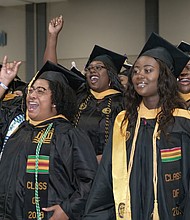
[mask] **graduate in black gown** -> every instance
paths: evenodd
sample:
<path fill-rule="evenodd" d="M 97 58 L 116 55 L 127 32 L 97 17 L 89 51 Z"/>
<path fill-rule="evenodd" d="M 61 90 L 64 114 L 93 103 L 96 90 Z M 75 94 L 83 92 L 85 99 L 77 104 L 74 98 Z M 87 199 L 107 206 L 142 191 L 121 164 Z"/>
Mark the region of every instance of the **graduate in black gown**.
<path fill-rule="evenodd" d="M 93 144 L 98 160 L 100 159 L 103 152 L 105 146 L 108 140 L 110 132 L 113 126 L 114 120 L 117 114 L 124 109 L 124 100 L 123 89 L 117 74 L 120 70 L 124 61 L 125 57 L 105 49 L 96 45 L 93 50 L 87 63 L 86 68 L 86 82 L 77 92 L 77 97 L 78 109 L 77 113 L 73 122 L 75 126 L 84 129 L 89 136 Z"/>
<path fill-rule="evenodd" d="M 189 57 L 167 41 L 155 33 L 152 33 L 137 59 L 134 63 L 129 76 L 129 82 L 126 94 L 126 99 L 129 103 L 126 107 L 126 111 L 122 111 L 116 118 L 113 129 L 113 133 L 106 147 L 86 205 L 84 220 L 161 220 L 190 220 L 190 150 L 189 146 L 190 140 L 190 114 L 186 107 L 185 103 L 178 93 L 176 79 L 188 61 Z"/>
<path fill-rule="evenodd" d="M 126 56 L 121 55 L 99 46 L 95 45 L 89 58 L 86 65 L 85 71 L 86 81 L 81 88 L 77 91 L 77 102 L 78 110 L 75 118 L 73 122 L 75 126 L 84 129 L 89 136 L 91 140 L 95 150 L 98 160 L 100 160 L 102 155 L 105 144 L 107 143 L 110 132 L 113 126 L 114 119 L 119 112 L 124 109 L 123 94 L 123 88 L 119 79 L 118 75 L 126 58 Z M 64 22 L 62 16 L 54 18 L 50 21 L 49 25 L 46 49 L 44 55 L 44 62 L 48 60 L 57 63 L 57 57 L 56 48 L 57 44 L 58 36 L 63 26 Z"/>
<path fill-rule="evenodd" d="M 8 86 L 5 93 L 4 94 L 2 98 L 3 98 L 3 105 L 2 103 L 1 107 L 10 107 L 9 104 L 14 105 L 20 105 L 21 101 L 19 100 L 21 100 L 20 96 L 22 96 L 24 92 L 25 87 L 27 84 L 27 83 L 21 80 L 20 77 L 16 76 Z M 2 66 L 0 63 L 0 71 L 2 67 Z"/>
<path fill-rule="evenodd" d="M 3 98 L 1 107 L 4 108 L 12 108 L 20 105 L 21 109 L 23 104 L 22 102 L 23 98 L 22 97 L 25 92 L 25 89 L 27 85 L 27 83 L 23 81 L 18 77 L 16 77 L 9 85 L 7 90 L 5 94 L 4 93 L 4 98 Z"/>
<path fill-rule="evenodd" d="M 97 161 L 91 141 L 84 131 L 74 127 L 69 120 L 73 117 L 76 107 L 76 97 L 73 90 L 69 86 L 70 82 L 67 77 L 73 74 L 67 70 L 51 63 L 47 62 L 31 81 L 26 91 L 26 103 L 27 109 L 26 114 L 20 109 L 13 109 L 10 111 L 6 109 L 0 109 L 1 121 L 0 125 L 3 136 L 3 150 L 1 151 L 0 166 L 0 220 L 11 220 L 41 219 L 46 220 L 51 219 L 62 220 L 80 220 L 83 214 L 85 205 L 97 167 Z M 0 75 L 0 80 L 6 87 L 0 87 L 0 95 L 2 96 L 8 84 L 15 76 L 19 63 L 15 63 L 14 69 L 7 68 L 7 58 L 5 57 Z"/>
<path fill-rule="evenodd" d="M 178 80 L 178 86 L 180 94 L 185 101 L 186 101 L 189 111 L 190 109 L 190 61 L 189 61 L 184 68 L 180 74 L 177 80 Z M 189 56 L 190 56 L 190 44 L 186 42 L 182 41 L 178 46 L 178 48 L 184 52 Z"/>

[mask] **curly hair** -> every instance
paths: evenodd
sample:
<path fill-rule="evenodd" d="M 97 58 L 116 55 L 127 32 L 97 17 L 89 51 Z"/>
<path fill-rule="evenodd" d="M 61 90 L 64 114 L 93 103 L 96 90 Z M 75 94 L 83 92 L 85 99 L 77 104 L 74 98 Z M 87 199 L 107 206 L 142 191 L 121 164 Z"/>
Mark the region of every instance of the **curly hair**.
<path fill-rule="evenodd" d="M 159 125 L 159 129 L 164 132 L 169 124 L 174 122 L 174 118 L 172 114 L 176 107 L 177 108 L 186 108 L 186 105 L 184 101 L 180 96 L 178 92 L 177 81 L 175 77 L 165 63 L 159 60 L 160 59 L 154 59 L 158 62 L 159 66 L 158 89 L 159 100 L 158 105 L 157 107 L 161 107 L 161 111 L 157 116 L 158 121 Z M 127 89 L 125 93 L 126 113 L 122 124 L 124 124 L 127 118 L 129 121 L 130 127 L 134 127 L 136 123 L 137 118 L 138 114 L 137 109 L 142 101 L 143 97 L 138 94 L 135 90 L 132 81 L 133 73 L 134 65 L 131 69 L 131 73 L 129 76 Z"/>
<path fill-rule="evenodd" d="M 68 85 L 66 83 L 64 87 L 60 82 L 51 81 L 47 80 L 49 84 L 50 89 L 52 93 L 52 103 L 56 105 L 56 108 L 57 114 L 61 114 L 65 116 L 68 119 L 72 121 L 76 112 L 77 106 L 77 101 L 75 91 Z"/>

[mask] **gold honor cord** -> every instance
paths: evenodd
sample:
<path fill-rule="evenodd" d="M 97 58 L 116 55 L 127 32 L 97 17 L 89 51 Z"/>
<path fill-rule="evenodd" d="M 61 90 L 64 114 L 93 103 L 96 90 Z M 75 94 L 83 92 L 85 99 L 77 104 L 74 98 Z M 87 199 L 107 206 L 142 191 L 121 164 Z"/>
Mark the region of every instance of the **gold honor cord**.
<path fill-rule="evenodd" d="M 157 121 L 155 127 L 153 134 L 153 180 L 154 196 L 154 206 L 152 216 L 153 218 L 151 219 L 155 220 L 159 220 L 160 218 L 159 219 L 158 206 L 157 193 L 158 183 L 157 185 L 158 181 L 158 177 L 157 166 L 158 166 L 157 159 L 157 149 L 156 140 L 158 136 L 158 127 L 159 125 Z"/>

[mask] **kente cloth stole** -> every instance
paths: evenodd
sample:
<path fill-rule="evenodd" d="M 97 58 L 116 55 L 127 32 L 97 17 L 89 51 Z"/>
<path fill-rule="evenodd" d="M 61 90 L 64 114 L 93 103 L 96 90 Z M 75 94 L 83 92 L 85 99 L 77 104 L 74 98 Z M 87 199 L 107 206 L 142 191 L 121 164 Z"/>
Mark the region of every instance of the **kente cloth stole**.
<path fill-rule="evenodd" d="M 29 150 L 27 161 L 26 173 L 25 178 L 25 200 L 24 205 L 25 205 L 24 209 L 25 217 L 24 219 L 28 219 L 47 220 L 47 214 L 41 209 L 48 206 L 48 193 L 49 175 L 50 153 L 52 137 L 54 132 L 54 128 L 49 125 L 53 125 L 50 124 L 43 127 L 42 126 L 38 128 L 37 135 L 33 138 L 32 143 Z M 37 151 L 38 147 L 40 144 L 41 141 L 41 146 L 39 149 L 38 154 Z M 38 166 L 35 166 L 37 162 Z M 37 183 L 36 180 L 36 175 L 37 177 Z M 36 196 L 36 191 L 37 193 L 38 196 Z"/>

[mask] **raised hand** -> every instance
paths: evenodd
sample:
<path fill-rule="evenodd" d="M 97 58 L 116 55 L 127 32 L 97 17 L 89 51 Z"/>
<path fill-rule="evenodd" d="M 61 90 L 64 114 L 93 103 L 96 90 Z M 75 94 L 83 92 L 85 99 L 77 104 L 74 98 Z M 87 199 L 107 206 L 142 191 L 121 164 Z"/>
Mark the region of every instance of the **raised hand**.
<path fill-rule="evenodd" d="M 49 25 L 49 34 L 53 34 L 58 35 L 61 30 L 63 26 L 64 22 L 62 15 L 61 16 L 53 18 L 50 22 Z"/>
<path fill-rule="evenodd" d="M 60 32 L 63 26 L 64 21 L 62 16 L 61 16 L 53 18 L 49 23 L 49 26 L 47 40 L 46 46 L 44 54 L 44 56 L 43 60 L 45 64 L 47 61 L 48 60 L 54 63 L 57 63 L 57 52 L 56 50 L 59 32 Z"/>
<path fill-rule="evenodd" d="M 6 56 L 4 56 L 2 66 L 0 73 L 0 82 L 4 84 L 6 86 L 8 86 L 11 81 L 16 77 L 19 67 L 21 63 L 20 61 L 18 62 L 19 61 L 10 62 L 9 64 L 8 59 L 8 57 Z"/>

